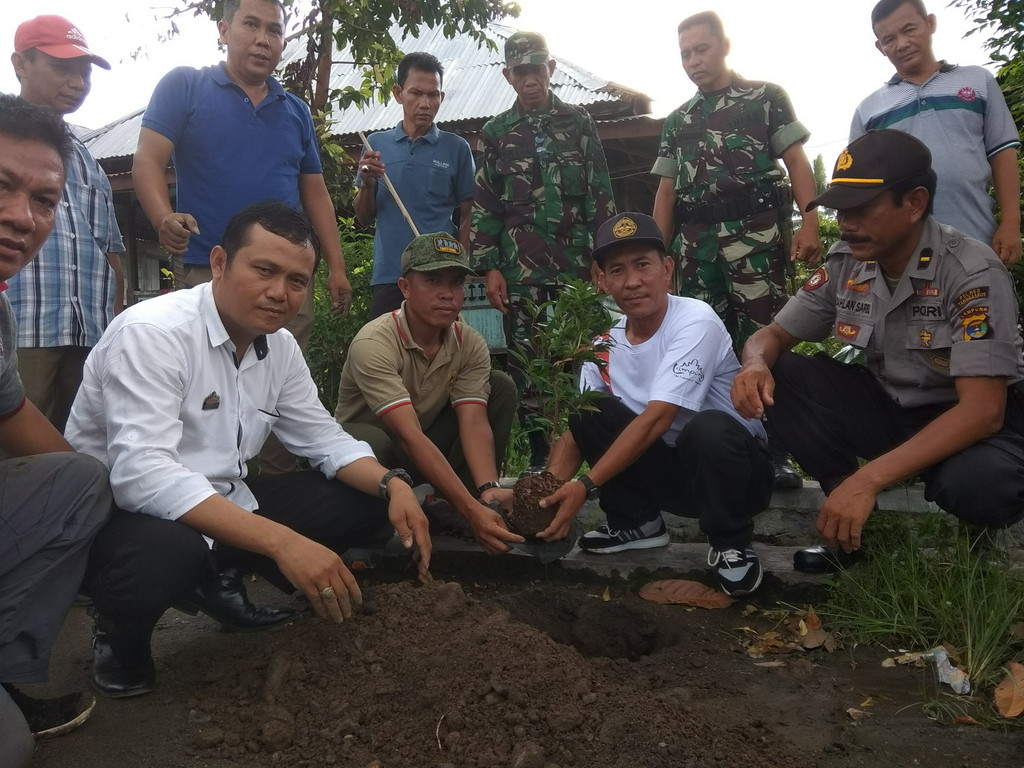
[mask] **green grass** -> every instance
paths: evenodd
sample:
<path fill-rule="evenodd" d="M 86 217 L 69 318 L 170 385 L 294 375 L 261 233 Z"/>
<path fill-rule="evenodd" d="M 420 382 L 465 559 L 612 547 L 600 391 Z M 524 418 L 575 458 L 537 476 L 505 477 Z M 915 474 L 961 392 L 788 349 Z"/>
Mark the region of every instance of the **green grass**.
<path fill-rule="evenodd" d="M 834 629 L 861 643 L 923 651 L 945 643 L 955 664 L 971 677 L 972 698 L 948 700 L 941 687 L 926 708 L 935 715 L 955 716 L 958 709 L 980 707 L 991 713 L 991 690 L 1002 679 L 1006 662 L 1024 657 L 1024 643 L 1010 629 L 1024 619 L 1024 578 L 1011 568 L 1008 556 L 995 540 L 1008 534 L 971 533 L 958 527 L 954 519 L 944 514 L 924 515 L 912 521 L 900 516 L 875 514 L 866 530 L 866 560 L 836 577 L 829 586 L 829 600 L 821 612 Z"/>

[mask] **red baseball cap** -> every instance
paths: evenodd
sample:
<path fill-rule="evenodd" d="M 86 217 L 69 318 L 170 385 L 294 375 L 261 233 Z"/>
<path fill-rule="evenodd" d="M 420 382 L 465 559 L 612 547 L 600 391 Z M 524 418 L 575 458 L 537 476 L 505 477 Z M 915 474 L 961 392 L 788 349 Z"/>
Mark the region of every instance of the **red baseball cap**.
<path fill-rule="evenodd" d="M 14 48 L 16 52 L 21 53 L 31 49 L 36 49 L 48 55 L 62 59 L 88 57 L 91 62 L 102 68 L 110 70 L 111 66 L 106 60 L 89 50 L 84 37 L 80 30 L 67 19 L 57 15 L 40 15 L 19 25 L 15 34 Z"/>

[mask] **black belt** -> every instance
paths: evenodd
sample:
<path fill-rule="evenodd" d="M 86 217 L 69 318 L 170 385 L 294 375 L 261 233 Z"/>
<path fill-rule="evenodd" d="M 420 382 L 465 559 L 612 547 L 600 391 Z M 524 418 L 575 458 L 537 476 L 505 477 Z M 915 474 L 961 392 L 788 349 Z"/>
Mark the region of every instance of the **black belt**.
<path fill-rule="evenodd" d="M 681 202 L 677 204 L 677 221 L 681 224 L 710 224 L 741 219 L 770 210 L 777 209 L 790 204 L 789 187 L 774 186 L 769 188 L 756 190 L 748 196 L 732 198 L 721 198 L 699 203 L 685 203 Z"/>

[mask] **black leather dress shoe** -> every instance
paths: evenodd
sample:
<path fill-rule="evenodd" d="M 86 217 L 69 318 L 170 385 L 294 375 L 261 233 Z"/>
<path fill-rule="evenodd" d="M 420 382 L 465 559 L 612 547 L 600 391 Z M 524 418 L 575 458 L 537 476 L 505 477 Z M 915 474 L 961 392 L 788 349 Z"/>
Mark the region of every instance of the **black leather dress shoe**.
<path fill-rule="evenodd" d="M 803 481 L 802 477 L 789 461 L 784 458 L 773 464 L 774 476 L 774 489 L 797 489 L 802 487 Z"/>
<path fill-rule="evenodd" d="M 97 627 L 94 631 L 93 646 L 94 651 L 92 683 L 95 688 L 102 693 L 113 698 L 123 698 L 144 694 L 153 690 L 155 683 L 155 665 L 147 650 L 131 655 L 139 657 L 131 662 L 123 660 L 128 654 L 122 652 L 122 660 L 115 656 L 111 634 Z"/>
<path fill-rule="evenodd" d="M 291 620 L 297 611 L 290 609 L 278 609 L 253 605 L 249 600 L 242 579 L 242 573 L 236 569 L 226 569 L 177 602 L 174 607 L 193 615 L 201 611 L 229 629 L 242 632 L 253 632 L 268 629 Z"/>
<path fill-rule="evenodd" d="M 834 573 L 852 566 L 863 558 L 863 550 L 859 549 L 849 553 L 841 551 L 834 551 L 823 545 L 817 545 L 797 550 L 793 556 L 794 570 L 805 573 L 816 574 Z"/>

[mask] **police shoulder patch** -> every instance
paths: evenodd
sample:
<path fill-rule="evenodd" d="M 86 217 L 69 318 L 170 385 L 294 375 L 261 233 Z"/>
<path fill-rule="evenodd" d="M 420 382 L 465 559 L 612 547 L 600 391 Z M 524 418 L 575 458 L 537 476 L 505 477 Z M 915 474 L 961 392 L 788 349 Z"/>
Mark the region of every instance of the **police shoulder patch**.
<path fill-rule="evenodd" d="M 828 282 L 828 274 L 825 266 L 820 266 L 808 279 L 804 285 L 803 290 L 808 292 L 816 290 Z"/>

